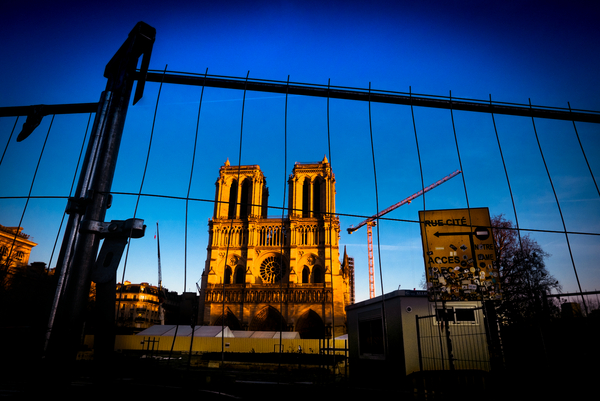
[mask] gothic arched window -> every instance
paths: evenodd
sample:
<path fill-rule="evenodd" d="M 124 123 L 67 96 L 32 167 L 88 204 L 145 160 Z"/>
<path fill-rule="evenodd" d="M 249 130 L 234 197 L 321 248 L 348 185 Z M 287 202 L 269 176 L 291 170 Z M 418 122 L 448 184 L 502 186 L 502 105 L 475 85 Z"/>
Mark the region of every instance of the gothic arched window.
<path fill-rule="evenodd" d="M 252 183 L 250 179 L 246 178 L 242 183 L 241 189 L 240 212 L 240 219 L 247 218 L 250 214 L 251 207 L 252 201 L 251 203 L 252 193 Z"/>
<path fill-rule="evenodd" d="M 310 180 L 307 176 L 303 182 L 302 191 L 303 196 L 302 201 L 302 217 L 310 217 L 310 187 L 311 185 Z"/>
<path fill-rule="evenodd" d="M 305 265 L 302 271 L 302 283 L 309 283 L 310 281 L 310 271 L 308 267 L 306 266 Z"/>
<path fill-rule="evenodd" d="M 313 187 L 313 206 L 312 208 L 314 217 L 319 217 L 322 211 L 321 208 L 321 187 L 322 181 L 320 177 L 318 177 L 314 180 Z"/>
<path fill-rule="evenodd" d="M 240 266 L 239 265 L 236 269 L 234 279 L 234 283 L 237 284 L 244 284 L 245 282 L 245 271 L 244 267 Z"/>
<path fill-rule="evenodd" d="M 229 200 L 228 217 L 230 219 L 235 219 L 236 217 L 237 202 L 238 184 L 237 180 L 233 179 L 231 184 L 229 196 Z"/>
<path fill-rule="evenodd" d="M 232 272 L 232 271 L 231 267 L 227 266 L 225 270 L 224 279 L 224 284 L 231 284 Z"/>
<path fill-rule="evenodd" d="M 324 281 L 323 269 L 318 265 L 315 265 L 312 270 L 312 282 L 316 284 L 323 283 Z"/>

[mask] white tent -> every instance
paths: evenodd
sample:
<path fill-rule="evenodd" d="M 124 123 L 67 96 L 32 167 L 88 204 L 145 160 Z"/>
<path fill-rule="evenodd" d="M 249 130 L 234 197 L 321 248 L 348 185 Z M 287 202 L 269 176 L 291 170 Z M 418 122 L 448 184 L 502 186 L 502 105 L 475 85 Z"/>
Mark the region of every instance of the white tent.
<path fill-rule="evenodd" d="M 248 331 L 234 330 L 232 332 L 235 338 L 250 338 L 254 332 L 252 331 Z"/>
<path fill-rule="evenodd" d="M 276 331 L 232 331 L 234 337 L 239 338 L 257 338 L 276 339 L 280 339 L 280 332 Z M 281 339 L 300 339 L 300 336 L 298 332 L 281 332 Z"/>
<path fill-rule="evenodd" d="M 140 336 L 167 336 L 188 337 L 192 336 L 192 328 L 188 325 L 156 325 L 148 328 L 137 334 Z M 193 335 L 195 337 L 221 337 L 221 326 L 196 326 Z M 223 331 L 225 337 L 235 337 L 228 327 L 225 327 Z"/>
<path fill-rule="evenodd" d="M 163 335 L 174 327 L 173 325 L 155 325 L 146 329 L 139 333 L 137 333 L 137 335 L 144 336 L 163 336 Z"/>
<path fill-rule="evenodd" d="M 222 335 L 221 326 L 197 326 L 194 332 L 194 337 L 221 337 Z M 233 332 L 226 325 L 223 330 L 223 337 L 234 337 Z"/>

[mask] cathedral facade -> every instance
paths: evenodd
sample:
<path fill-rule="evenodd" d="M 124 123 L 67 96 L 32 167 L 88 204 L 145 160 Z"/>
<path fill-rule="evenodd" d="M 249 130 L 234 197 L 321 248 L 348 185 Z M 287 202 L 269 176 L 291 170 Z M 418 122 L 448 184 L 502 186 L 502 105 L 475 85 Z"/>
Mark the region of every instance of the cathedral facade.
<path fill-rule="evenodd" d="M 232 330 L 268 331 L 296 331 L 304 338 L 329 338 L 346 333 L 345 307 L 351 300 L 353 272 L 346 258 L 340 262 L 339 245 L 339 219 L 335 214 L 335 179 L 328 161 L 325 157 L 320 163 L 296 163 L 288 180 L 288 202 L 286 214 L 277 208 L 280 217 L 269 217 L 268 212 L 268 191 L 265 177 L 258 165 L 231 166 L 228 161 L 221 167 L 216 186 L 214 216 L 209 221 L 209 241 L 205 266 L 202 276 L 199 316 L 200 323 L 206 325 L 226 325 Z"/>

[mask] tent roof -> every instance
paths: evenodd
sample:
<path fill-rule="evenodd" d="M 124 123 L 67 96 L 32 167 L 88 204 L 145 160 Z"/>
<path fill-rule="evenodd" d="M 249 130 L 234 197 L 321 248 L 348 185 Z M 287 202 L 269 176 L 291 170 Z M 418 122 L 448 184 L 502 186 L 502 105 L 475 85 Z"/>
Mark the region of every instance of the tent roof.
<path fill-rule="evenodd" d="M 137 335 L 150 336 L 160 336 L 164 335 L 167 331 L 171 330 L 174 327 L 171 325 L 154 325 L 144 330 L 139 333 L 137 333 Z"/>
<path fill-rule="evenodd" d="M 224 329 L 224 337 L 251 338 L 256 338 L 279 339 L 281 335 L 281 339 L 300 339 L 299 332 L 286 332 L 272 331 L 242 331 L 238 330 L 232 331 L 226 326 Z M 188 337 L 192 335 L 192 328 L 188 325 L 154 325 L 137 334 L 141 336 L 169 336 Z M 196 326 L 193 333 L 194 337 L 221 337 L 221 326 Z"/>
<path fill-rule="evenodd" d="M 232 332 L 235 338 L 250 338 L 254 332 L 250 331 L 234 330 Z"/>
<path fill-rule="evenodd" d="M 195 329 L 194 334 L 195 337 L 221 337 L 221 326 L 200 326 Z M 234 337 L 233 332 L 226 325 L 223 330 L 224 334 L 224 337 Z"/>
<path fill-rule="evenodd" d="M 167 336 L 190 337 L 192 334 L 192 328 L 188 325 L 156 325 L 148 328 L 137 334 L 143 336 Z M 221 326 L 197 326 L 193 333 L 194 337 L 221 337 Z M 227 327 L 224 328 L 224 337 L 233 337 L 231 330 Z"/>

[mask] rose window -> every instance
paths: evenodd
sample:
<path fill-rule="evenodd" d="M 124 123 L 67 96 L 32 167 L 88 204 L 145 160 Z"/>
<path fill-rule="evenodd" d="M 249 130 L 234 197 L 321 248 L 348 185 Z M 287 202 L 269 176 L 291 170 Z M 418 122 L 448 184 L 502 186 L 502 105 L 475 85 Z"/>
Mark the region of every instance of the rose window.
<path fill-rule="evenodd" d="M 265 259 L 262 263 L 260 267 L 260 274 L 264 282 L 269 283 L 274 283 L 280 281 L 281 277 L 281 265 L 279 256 L 270 256 Z"/>

